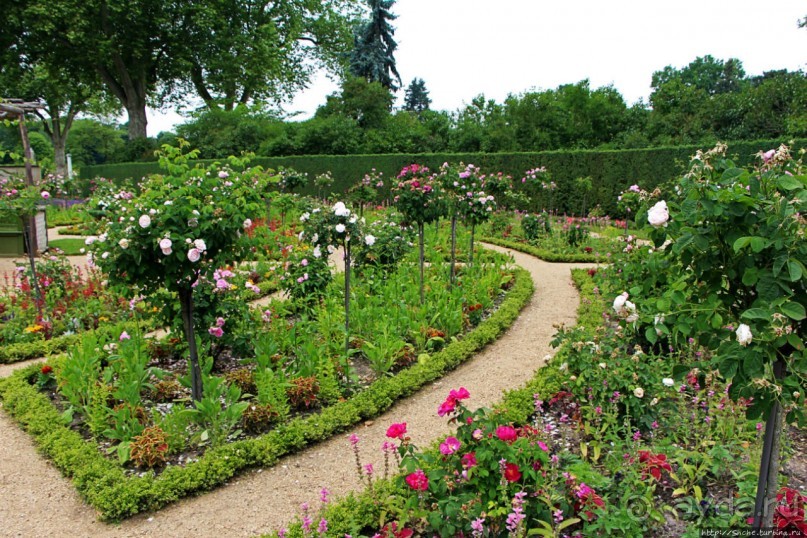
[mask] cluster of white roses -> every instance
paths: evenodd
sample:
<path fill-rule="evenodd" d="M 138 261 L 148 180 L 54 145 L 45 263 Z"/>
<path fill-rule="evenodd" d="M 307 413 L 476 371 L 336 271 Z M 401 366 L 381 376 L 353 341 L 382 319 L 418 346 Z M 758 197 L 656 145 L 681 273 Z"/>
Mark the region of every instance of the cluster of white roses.
<path fill-rule="evenodd" d="M 628 301 L 629 295 L 626 291 L 614 298 L 613 308 L 619 318 L 624 319 L 627 323 L 632 323 L 638 320 L 639 317 L 634 303 Z"/>

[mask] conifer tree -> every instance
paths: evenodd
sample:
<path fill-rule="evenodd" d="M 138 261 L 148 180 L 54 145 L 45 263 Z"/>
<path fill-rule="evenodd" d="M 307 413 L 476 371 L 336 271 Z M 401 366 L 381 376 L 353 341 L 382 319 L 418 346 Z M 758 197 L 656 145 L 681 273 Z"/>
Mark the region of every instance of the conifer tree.
<path fill-rule="evenodd" d="M 401 83 L 401 78 L 397 70 L 394 55 L 397 45 L 394 39 L 394 29 L 389 22 L 397 18 L 390 10 L 395 0 L 368 0 L 370 11 L 370 18 L 358 27 L 354 36 L 354 49 L 350 58 L 350 73 L 358 77 L 364 78 L 370 82 L 378 82 L 393 92 L 399 90 Z"/>
<path fill-rule="evenodd" d="M 429 110 L 429 107 L 431 100 L 428 95 L 428 91 L 425 86 L 424 79 L 414 78 L 408 87 L 405 92 L 405 97 L 404 110 L 417 113 L 419 114 L 425 110 Z"/>

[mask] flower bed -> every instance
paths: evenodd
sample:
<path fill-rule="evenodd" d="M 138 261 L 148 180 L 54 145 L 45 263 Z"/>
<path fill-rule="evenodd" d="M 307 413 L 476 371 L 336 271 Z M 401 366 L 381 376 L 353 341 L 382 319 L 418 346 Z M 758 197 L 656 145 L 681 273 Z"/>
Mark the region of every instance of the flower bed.
<path fill-rule="evenodd" d="M 40 371 L 40 367 L 29 367 L 0 382 L 0 392 L 5 408 L 35 439 L 40 448 L 74 483 L 85 499 L 96 508 L 103 519 L 118 520 L 144 510 L 155 509 L 188 494 L 216 487 L 244 468 L 259 465 L 273 465 L 281 456 L 318 440 L 324 439 L 365 418 L 376 415 L 386 409 L 396 400 L 411 393 L 460 363 L 495 338 L 512 323 L 532 294 L 532 281 L 526 273 L 519 270 L 507 298 L 493 314 L 460 340 L 449 344 L 442 350 L 432 354 L 427 362 L 419 362 L 391 377 L 383 377 L 352 397 L 306 417 L 299 417 L 259 437 L 223 444 L 206 452 L 203 456 L 183 467 L 171 466 L 157 476 L 153 473 L 146 473 L 142 476 L 128 476 L 125 470 L 85 441 L 82 436 L 65 425 L 60 414 L 45 395 L 37 391 L 32 384 Z M 55 370 L 63 366 L 65 359 L 56 359 L 53 365 Z"/>

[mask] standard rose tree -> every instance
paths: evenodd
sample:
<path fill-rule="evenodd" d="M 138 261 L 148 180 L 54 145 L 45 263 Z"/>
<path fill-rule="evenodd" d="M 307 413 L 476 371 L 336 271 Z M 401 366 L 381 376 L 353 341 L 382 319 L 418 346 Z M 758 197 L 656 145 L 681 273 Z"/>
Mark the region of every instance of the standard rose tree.
<path fill-rule="evenodd" d="M 265 185 L 266 176 L 260 168 L 244 169 L 246 159 L 230 158 L 226 167 L 215 163 L 207 168 L 190 165 L 190 160 L 196 158 L 197 151 L 183 152 L 188 143 L 181 141 L 179 148 L 164 145 L 158 159 L 166 174 L 153 176 L 141 185 L 141 194 L 136 196 L 113 196 L 107 202 L 108 210 L 102 233 L 93 245 L 90 260 L 100 266 L 109 276 L 110 281 L 123 284 L 133 295 L 156 292 L 163 287 L 178 294 L 185 334 L 189 348 L 193 399 L 198 401 L 202 395 L 202 384 L 193 319 L 193 303 L 194 287 L 202 276 L 212 277 L 217 268 L 241 260 L 244 253 L 236 249 L 237 240 L 245 224 L 261 207 L 261 194 Z"/>

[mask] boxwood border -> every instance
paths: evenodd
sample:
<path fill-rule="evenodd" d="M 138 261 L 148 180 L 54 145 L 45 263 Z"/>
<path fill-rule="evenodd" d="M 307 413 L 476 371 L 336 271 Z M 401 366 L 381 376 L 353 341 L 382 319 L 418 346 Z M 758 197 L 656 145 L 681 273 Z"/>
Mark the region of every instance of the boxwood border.
<path fill-rule="evenodd" d="M 517 267 L 513 286 L 498 309 L 487 319 L 461 339 L 453 342 L 424 362 L 416 364 L 392 377 L 381 378 L 361 393 L 310 416 L 293 420 L 260 437 L 235 442 L 208 451 L 199 460 L 184 467 L 170 467 L 157 477 L 150 473 L 140 477 L 127 476 L 119 465 L 102 455 L 95 445 L 64 425 L 59 413 L 50 403 L 45 395 L 38 392 L 29 381 L 41 366 L 35 365 L 17 371 L 10 377 L 0 380 L 0 398 L 6 411 L 33 438 L 38 448 L 72 482 L 87 503 L 96 509 L 101 520 L 118 521 L 143 511 L 155 510 L 191 494 L 209 490 L 222 484 L 240 472 L 251 467 L 271 467 L 282 457 L 313 443 L 329 438 L 366 419 L 376 416 L 390 408 L 398 399 L 408 396 L 468 359 L 510 327 L 533 295 L 534 285 L 530 273 Z"/>
<path fill-rule="evenodd" d="M 543 249 L 524 243 L 500 238 L 483 236 L 478 238 L 479 241 L 485 242 L 506 248 L 510 248 L 533 256 L 547 262 L 556 263 L 607 263 L 604 256 L 598 257 L 593 254 L 584 253 L 568 254 L 562 254 Z"/>

